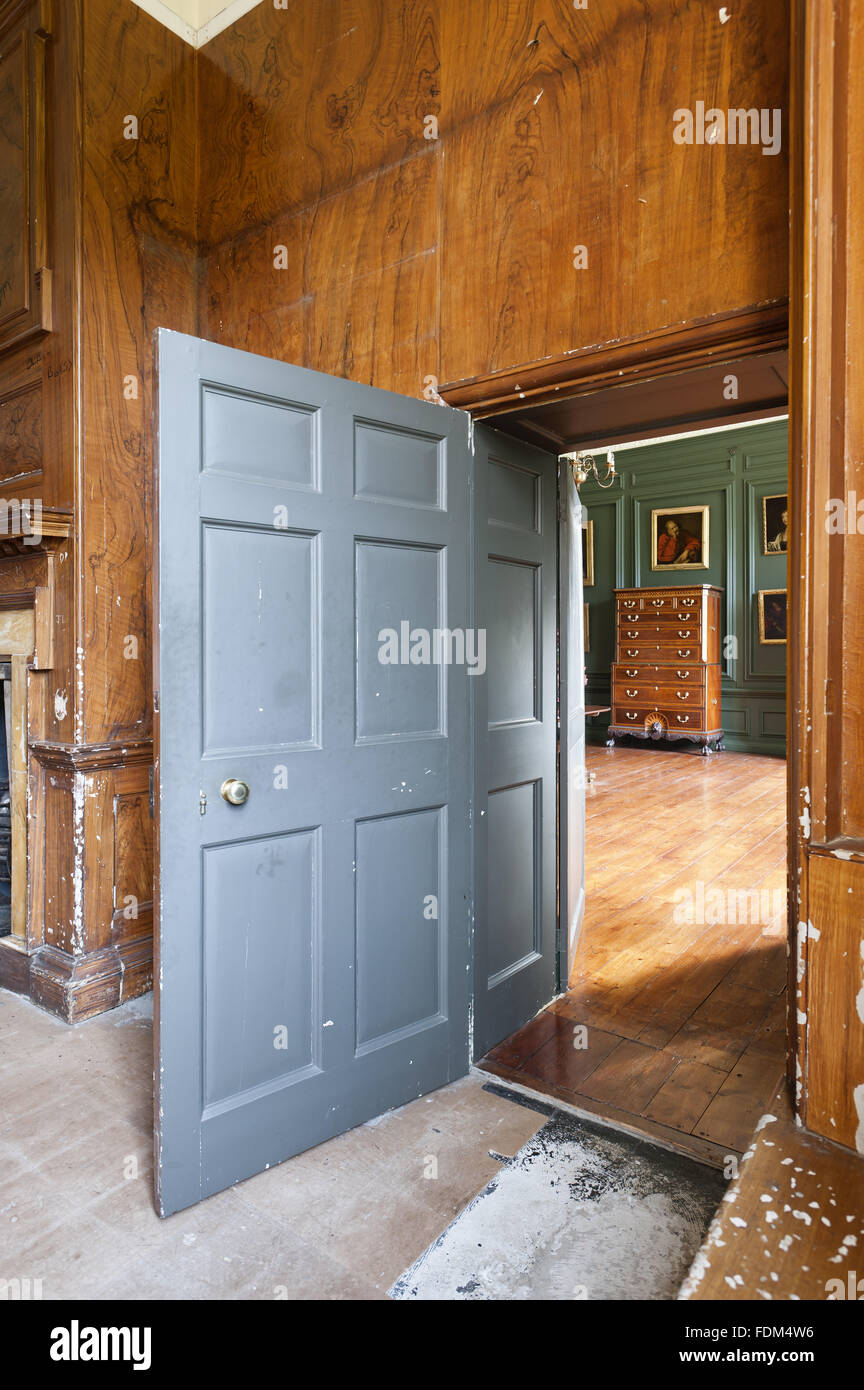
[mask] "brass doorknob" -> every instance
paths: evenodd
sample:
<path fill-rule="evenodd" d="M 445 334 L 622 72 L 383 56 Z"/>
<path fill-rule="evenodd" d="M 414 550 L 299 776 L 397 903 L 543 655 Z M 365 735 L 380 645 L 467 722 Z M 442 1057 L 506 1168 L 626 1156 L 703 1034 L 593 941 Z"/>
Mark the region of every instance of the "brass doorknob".
<path fill-rule="evenodd" d="M 242 805 L 247 801 L 250 794 L 250 789 L 247 783 L 239 779 L 229 778 L 224 781 L 220 789 L 220 793 L 224 800 L 232 805 Z"/>

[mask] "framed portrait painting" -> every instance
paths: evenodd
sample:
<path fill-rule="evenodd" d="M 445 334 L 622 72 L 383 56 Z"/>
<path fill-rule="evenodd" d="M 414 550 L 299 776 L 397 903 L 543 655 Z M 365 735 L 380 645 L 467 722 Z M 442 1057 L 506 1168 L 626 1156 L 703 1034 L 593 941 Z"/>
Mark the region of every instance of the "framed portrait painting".
<path fill-rule="evenodd" d="M 786 644 L 787 640 L 787 589 L 759 591 L 757 595 L 760 645 Z"/>
<path fill-rule="evenodd" d="M 583 588 L 594 586 L 594 543 L 593 520 L 582 521 L 582 570 Z"/>
<path fill-rule="evenodd" d="M 788 522 L 788 494 L 764 496 L 762 500 L 763 520 L 763 546 L 762 551 L 763 555 L 786 554 L 787 550 Z"/>
<path fill-rule="evenodd" d="M 709 566 L 709 533 L 710 507 L 706 505 L 686 508 L 661 508 L 652 510 L 651 543 L 652 571 L 704 570 Z"/>

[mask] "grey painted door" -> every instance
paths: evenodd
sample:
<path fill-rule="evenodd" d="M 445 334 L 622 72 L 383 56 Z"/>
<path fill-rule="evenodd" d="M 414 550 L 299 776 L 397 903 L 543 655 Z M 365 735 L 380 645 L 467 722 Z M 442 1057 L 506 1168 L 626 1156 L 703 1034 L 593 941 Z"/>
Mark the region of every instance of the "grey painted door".
<path fill-rule="evenodd" d="M 469 653 L 434 651 L 435 630 L 472 631 L 469 518 L 470 453 L 466 415 L 172 333 L 158 333 L 158 889 L 157 1189 L 161 1212 L 166 1215 L 467 1072 L 469 1035 L 472 780 Z M 500 799 L 495 818 L 496 854 L 522 832 L 526 813 L 545 829 L 551 815 L 550 788 L 536 789 L 540 771 L 520 756 L 518 774 L 533 790 Z M 523 680 L 495 685 L 495 718 L 538 713 Z M 503 590 L 521 613 L 537 601 L 530 566 Z M 551 872 L 545 860 L 530 879 L 549 921 Z M 553 699 L 554 669 L 543 645 L 542 709 Z"/>
<path fill-rule="evenodd" d="M 560 759 L 559 837 L 560 845 L 559 887 L 560 913 L 559 987 L 566 989 L 585 913 L 585 707 L 584 600 L 582 550 L 586 537 L 581 523 L 588 518 L 582 508 L 569 463 L 561 461 L 559 479 L 560 516 L 559 529 L 560 576 L 559 689 Z"/>
<path fill-rule="evenodd" d="M 513 440 L 485 426 L 475 429 L 476 507 L 475 576 L 479 624 L 487 630 L 487 674 L 475 691 L 476 794 L 475 815 L 476 904 L 473 1057 L 478 1058 L 533 1016 L 556 993 L 557 916 L 556 769 L 557 745 L 557 460 L 552 455 Z"/>

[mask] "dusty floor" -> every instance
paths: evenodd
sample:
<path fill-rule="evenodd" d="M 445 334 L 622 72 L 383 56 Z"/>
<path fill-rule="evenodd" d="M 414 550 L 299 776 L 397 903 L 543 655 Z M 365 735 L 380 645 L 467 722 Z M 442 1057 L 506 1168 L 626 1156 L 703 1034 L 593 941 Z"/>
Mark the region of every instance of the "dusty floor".
<path fill-rule="evenodd" d="M 545 1124 L 395 1285 L 390 1295 L 401 1299 L 525 1301 L 575 1300 L 673 1300 L 699 1249 L 727 1187 L 721 1172 L 638 1139 L 551 1109 Z"/>
<path fill-rule="evenodd" d="M 485 1091 L 479 1078 L 467 1078 L 163 1221 L 152 1206 L 152 1011 L 149 1000 L 132 1003 L 72 1029 L 7 991 L 0 991 L 0 1280 L 41 1280 L 43 1298 L 198 1299 L 379 1299 L 502 1167 L 489 1152 L 512 1157 L 545 1121 L 545 1115 Z"/>

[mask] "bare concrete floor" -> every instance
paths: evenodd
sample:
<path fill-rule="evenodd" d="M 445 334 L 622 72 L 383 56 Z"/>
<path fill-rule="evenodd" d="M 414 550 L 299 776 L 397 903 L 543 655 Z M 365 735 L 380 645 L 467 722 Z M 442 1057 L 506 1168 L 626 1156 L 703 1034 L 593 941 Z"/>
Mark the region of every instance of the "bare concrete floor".
<path fill-rule="evenodd" d="M 545 1116 L 484 1091 L 480 1079 L 467 1078 L 323 1145 L 164 1221 L 155 1214 L 152 1199 L 152 1000 L 136 1001 L 72 1029 L 14 994 L 0 990 L 0 1280 L 41 1279 L 44 1299 L 378 1299 L 501 1168 L 489 1151 L 511 1157 L 543 1124 Z"/>

